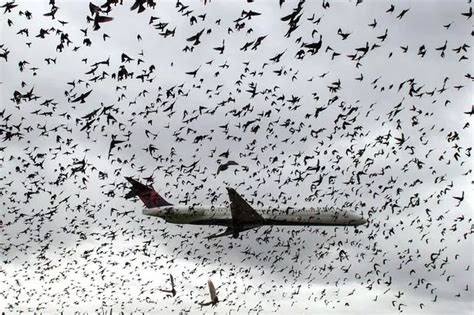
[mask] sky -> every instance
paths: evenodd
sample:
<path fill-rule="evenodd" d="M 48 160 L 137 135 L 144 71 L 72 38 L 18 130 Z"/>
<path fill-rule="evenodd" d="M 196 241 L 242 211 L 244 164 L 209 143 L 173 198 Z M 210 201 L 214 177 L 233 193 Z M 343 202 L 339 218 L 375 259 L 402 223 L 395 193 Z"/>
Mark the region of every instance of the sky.
<path fill-rule="evenodd" d="M 473 313 L 472 198 L 472 3 L 465 1 L 196 1 L 156 1 L 156 6 L 145 5 L 140 13 L 130 0 L 93 13 L 87 1 L 43 1 L 2 2 L 0 49 L 0 202 L 1 312 L 57 312 L 178 314 L 183 313 L 234 314 L 253 313 L 407 314 Z M 346 208 L 367 218 L 368 224 L 356 227 L 263 227 L 242 233 L 239 238 L 204 239 L 222 229 L 216 226 L 176 225 L 142 215 L 142 202 L 123 198 L 129 187 L 126 175 L 152 186 L 172 204 L 229 204 L 225 187 L 233 187 L 253 206 Z M 208 278 L 216 285 L 220 302 L 216 306 L 201 307 L 199 303 L 209 301 Z M 230 159 L 239 164 L 217 174 L 217 167 Z M 174 297 L 159 289 L 170 290 L 169 274 L 174 278 L 177 293 Z M 112 17 L 94 27 L 93 18 Z"/>

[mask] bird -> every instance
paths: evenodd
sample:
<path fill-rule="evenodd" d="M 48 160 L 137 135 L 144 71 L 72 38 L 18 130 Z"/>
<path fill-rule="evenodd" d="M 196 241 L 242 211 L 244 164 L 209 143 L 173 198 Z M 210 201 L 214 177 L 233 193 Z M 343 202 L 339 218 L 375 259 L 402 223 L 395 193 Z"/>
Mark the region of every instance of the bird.
<path fill-rule="evenodd" d="M 474 114 L 474 105 L 472 105 L 471 108 L 471 110 L 466 112 L 463 113 L 466 114 L 470 116 Z"/>
<path fill-rule="evenodd" d="M 463 202 L 464 198 L 464 191 L 462 191 L 462 195 L 460 197 L 454 196 L 452 197 L 459 202 L 458 203 L 456 206 L 456 207 L 460 207 L 458 206 Z"/>
<path fill-rule="evenodd" d="M 472 5 L 471 7 L 470 5 L 468 12 L 464 12 L 460 14 L 467 17 L 467 19 L 470 19 L 472 17 L 473 13 Z"/>
<path fill-rule="evenodd" d="M 403 9 L 397 17 L 398 19 L 402 19 L 404 16 L 409 10 L 410 9 L 404 9 L 404 11 Z"/>
<path fill-rule="evenodd" d="M 187 41 L 192 42 L 193 42 L 193 46 L 196 46 L 200 44 L 201 43 L 200 38 L 202 35 L 205 29 L 202 29 L 202 30 L 198 32 L 194 35 L 186 39 Z"/>
<path fill-rule="evenodd" d="M 219 52 L 219 54 L 223 54 L 225 47 L 225 42 L 224 39 L 222 42 L 222 46 L 212 48 L 215 50 Z"/>
<path fill-rule="evenodd" d="M 161 291 L 167 293 L 171 293 L 173 297 L 176 296 L 176 292 L 177 293 L 175 289 L 174 280 L 172 275 L 170 273 L 170 280 L 171 286 L 171 290 L 159 289 Z"/>
<path fill-rule="evenodd" d="M 198 305 L 204 306 L 206 306 L 210 305 L 214 306 L 219 302 L 216 291 L 215 287 L 211 279 L 207 279 L 209 280 L 207 281 L 210 297 L 210 301 L 208 302 L 202 302 Z"/>
<path fill-rule="evenodd" d="M 92 90 L 90 90 L 86 92 L 81 94 L 81 95 L 71 100 L 69 101 L 73 103 L 79 102 L 81 103 L 85 103 L 85 99 L 91 94 Z"/>
<path fill-rule="evenodd" d="M 109 148 L 108 155 L 108 159 L 110 159 L 112 155 L 112 149 L 116 147 L 119 144 L 126 142 L 126 140 L 117 140 L 115 135 L 112 135 L 112 139 Z"/>
<path fill-rule="evenodd" d="M 19 5 L 14 3 L 16 2 L 14 1 L 10 2 L 7 2 L 1 6 L 0 7 L 1 8 L 5 8 L 4 13 L 11 13 L 11 10 L 18 6 Z"/>
<path fill-rule="evenodd" d="M 230 160 L 226 162 L 219 165 L 217 171 L 217 175 L 222 172 L 228 169 L 230 167 L 228 166 L 238 165 L 238 163 L 234 161 Z"/>

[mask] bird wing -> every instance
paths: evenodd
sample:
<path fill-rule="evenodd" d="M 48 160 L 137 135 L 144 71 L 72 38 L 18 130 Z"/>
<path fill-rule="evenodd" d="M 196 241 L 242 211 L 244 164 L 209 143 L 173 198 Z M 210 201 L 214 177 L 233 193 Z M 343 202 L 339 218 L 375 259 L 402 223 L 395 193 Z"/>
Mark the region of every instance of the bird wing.
<path fill-rule="evenodd" d="M 210 278 L 208 281 L 208 285 L 211 299 L 211 302 L 217 302 L 217 297 L 215 288 L 213 283 Z"/>
<path fill-rule="evenodd" d="M 93 90 L 89 90 L 89 91 L 83 94 L 82 96 L 84 99 L 89 96 L 92 91 Z"/>
<path fill-rule="evenodd" d="M 92 91 L 93 90 L 91 90 L 87 92 L 83 94 L 82 94 L 78 97 L 71 101 L 73 103 L 80 101 L 82 102 Z"/>
<path fill-rule="evenodd" d="M 89 9 L 92 15 L 93 15 L 98 12 L 101 11 L 100 7 L 97 6 L 90 2 L 89 5 Z"/>
<path fill-rule="evenodd" d="M 95 21 L 98 23 L 108 22 L 113 20 L 113 18 L 112 17 L 104 16 L 97 15 Z"/>

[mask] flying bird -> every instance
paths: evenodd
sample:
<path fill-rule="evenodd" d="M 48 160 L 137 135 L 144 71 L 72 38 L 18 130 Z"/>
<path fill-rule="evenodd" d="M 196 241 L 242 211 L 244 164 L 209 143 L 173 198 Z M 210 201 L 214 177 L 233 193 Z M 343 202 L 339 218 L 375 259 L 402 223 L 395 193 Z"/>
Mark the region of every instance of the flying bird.
<path fill-rule="evenodd" d="M 234 161 L 230 160 L 225 163 L 219 165 L 217 170 L 217 174 L 226 170 L 231 166 L 236 165 L 238 165 L 238 163 Z"/>
<path fill-rule="evenodd" d="M 161 291 L 167 293 L 171 293 L 173 297 L 176 296 L 176 292 L 174 282 L 173 276 L 170 273 L 170 280 L 171 286 L 171 290 L 159 289 Z"/>
<path fill-rule="evenodd" d="M 211 279 L 208 279 L 208 287 L 210 295 L 210 301 L 208 302 L 201 302 L 200 305 L 202 306 L 206 306 L 210 305 L 214 306 L 219 302 L 216 291 L 215 287 Z"/>
<path fill-rule="evenodd" d="M 85 99 L 89 96 L 92 91 L 93 90 L 89 90 L 88 92 L 82 94 L 76 98 L 70 101 L 70 102 L 74 103 L 78 102 L 83 103 L 85 103 Z"/>

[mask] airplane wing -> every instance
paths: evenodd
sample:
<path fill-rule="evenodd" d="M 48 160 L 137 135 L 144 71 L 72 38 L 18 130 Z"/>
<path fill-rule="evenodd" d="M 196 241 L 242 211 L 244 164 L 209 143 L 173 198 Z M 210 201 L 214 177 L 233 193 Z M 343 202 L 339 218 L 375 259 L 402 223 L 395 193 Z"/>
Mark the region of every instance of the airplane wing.
<path fill-rule="evenodd" d="M 231 214 L 234 227 L 241 227 L 251 225 L 260 225 L 264 223 L 264 218 L 253 209 L 235 190 L 236 189 L 228 188 L 227 189 L 230 201 Z"/>
<path fill-rule="evenodd" d="M 206 237 L 208 240 L 212 239 L 229 235 L 231 235 L 235 238 L 238 237 L 239 233 L 244 231 L 259 227 L 261 225 L 250 225 L 252 226 L 240 227 L 235 228 L 233 227 L 228 227 L 224 232 L 220 233 L 213 234 Z"/>
<path fill-rule="evenodd" d="M 211 239 L 234 234 L 234 229 L 230 227 L 228 227 L 224 232 L 220 233 L 213 234 L 206 237 L 206 239 L 210 240 Z"/>
<path fill-rule="evenodd" d="M 211 235 L 205 238 L 211 239 L 228 235 L 231 235 L 235 238 L 237 238 L 240 232 L 259 227 L 264 223 L 265 219 L 252 208 L 235 190 L 236 189 L 228 188 L 227 189 L 230 201 L 230 205 L 232 220 L 232 226 L 229 226 L 224 232 Z"/>

